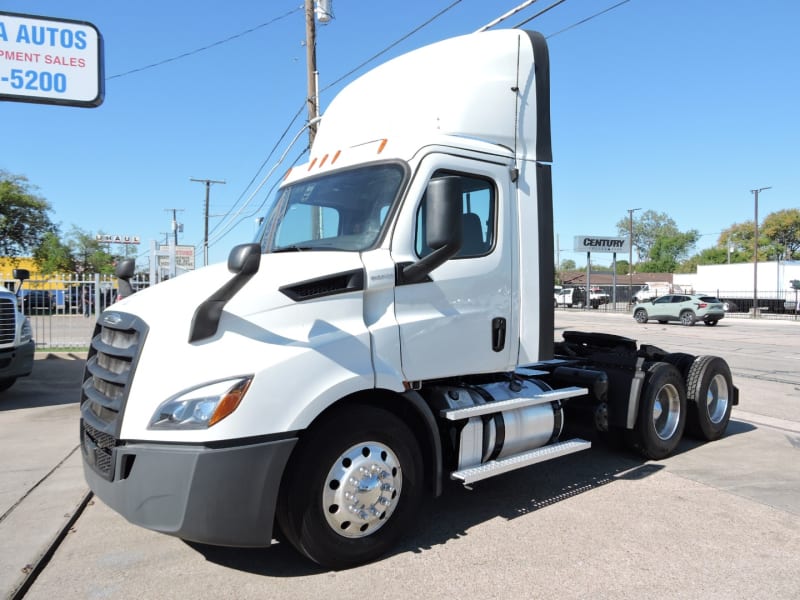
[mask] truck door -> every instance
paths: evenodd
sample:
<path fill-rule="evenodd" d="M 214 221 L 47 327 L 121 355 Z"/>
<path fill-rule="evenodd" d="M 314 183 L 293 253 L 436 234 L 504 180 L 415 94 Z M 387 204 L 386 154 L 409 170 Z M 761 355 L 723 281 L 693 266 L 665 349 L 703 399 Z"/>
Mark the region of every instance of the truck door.
<path fill-rule="evenodd" d="M 462 221 L 463 243 L 457 255 L 432 272 L 428 280 L 418 283 L 397 285 L 395 293 L 395 310 L 400 332 L 402 370 L 406 380 L 415 381 L 469 373 L 494 372 L 513 368 L 518 347 L 517 322 L 512 313 L 516 277 L 513 271 L 513 247 L 509 215 L 509 185 L 507 168 L 489 163 L 448 158 L 447 169 L 430 156 L 425 159 L 412 187 L 399 217 L 392 248 L 393 258 L 398 263 L 417 261 L 431 251 L 425 243 L 425 200 L 424 187 L 430 179 L 445 175 L 459 177 L 462 197 Z"/>

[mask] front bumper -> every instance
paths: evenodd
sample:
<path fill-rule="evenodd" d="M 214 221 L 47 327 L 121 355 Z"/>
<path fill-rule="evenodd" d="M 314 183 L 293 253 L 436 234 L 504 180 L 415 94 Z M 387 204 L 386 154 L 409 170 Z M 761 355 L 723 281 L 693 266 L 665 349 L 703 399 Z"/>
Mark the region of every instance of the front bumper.
<path fill-rule="evenodd" d="M 20 377 L 29 375 L 32 370 L 34 360 L 35 342 L 32 340 L 24 344 L 15 348 L 0 350 L 0 379 L 7 379 Z"/>
<path fill-rule="evenodd" d="M 102 501 L 134 524 L 196 542 L 215 545 L 246 547 L 265 547 L 271 544 L 274 514 L 282 473 L 297 439 L 289 438 L 224 448 L 150 443 L 133 443 L 115 448 L 112 457 L 113 477 L 110 481 L 93 469 L 92 461 L 95 454 L 87 437 L 82 435 L 84 473 L 90 488 Z"/>

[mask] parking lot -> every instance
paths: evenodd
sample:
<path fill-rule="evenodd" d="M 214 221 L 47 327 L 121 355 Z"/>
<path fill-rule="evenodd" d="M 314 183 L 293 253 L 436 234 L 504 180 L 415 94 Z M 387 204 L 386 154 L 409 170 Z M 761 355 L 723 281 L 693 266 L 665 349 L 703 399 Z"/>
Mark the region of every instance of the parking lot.
<path fill-rule="evenodd" d="M 628 336 L 672 351 L 721 355 L 730 363 L 741 400 L 723 440 L 703 445 L 685 439 L 676 455 L 664 461 L 648 461 L 595 440 L 592 449 L 476 484 L 472 490 L 451 484 L 442 498 L 425 503 L 403 543 L 382 560 L 347 571 L 322 571 L 280 543 L 268 549 L 213 548 L 197 545 L 135 527 L 90 496 L 83 480 L 78 447 L 78 397 L 83 363 L 81 355 L 39 356 L 33 373 L 0 397 L 0 593 L 12 598 L 354 598 L 423 598 L 465 596 L 472 598 L 797 598 L 800 570 L 800 322 L 724 319 L 715 327 L 650 323 L 639 326 L 628 313 L 556 310 L 556 339 L 567 329 L 600 331 Z"/>

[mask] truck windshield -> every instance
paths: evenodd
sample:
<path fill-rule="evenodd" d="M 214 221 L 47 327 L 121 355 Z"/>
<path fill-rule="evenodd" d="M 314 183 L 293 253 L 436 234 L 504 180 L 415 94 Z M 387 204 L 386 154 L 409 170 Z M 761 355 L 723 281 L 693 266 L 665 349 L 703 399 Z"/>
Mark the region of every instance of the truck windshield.
<path fill-rule="evenodd" d="M 398 197 L 406 172 L 401 163 L 383 163 L 338 172 L 293 184 L 279 190 L 269 210 L 256 240 L 264 253 L 312 250 L 330 250 L 361 251 L 372 247 L 378 240 L 391 206 Z"/>

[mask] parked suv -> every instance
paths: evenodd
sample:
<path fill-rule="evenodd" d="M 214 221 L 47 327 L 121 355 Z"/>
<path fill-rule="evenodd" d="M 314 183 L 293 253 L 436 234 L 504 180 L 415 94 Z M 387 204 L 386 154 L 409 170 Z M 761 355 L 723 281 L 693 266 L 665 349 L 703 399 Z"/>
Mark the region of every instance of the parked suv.
<path fill-rule="evenodd" d="M 656 320 L 660 323 L 665 323 L 669 321 L 680 321 L 683 325 L 692 326 L 699 320 L 712 327 L 725 316 L 724 303 L 715 297 L 698 295 L 671 294 L 659 297 L 653 300 L 636 304 L 633 309 L 633 317 L 639 323 L 645 323 L 649 320 Z"/>

